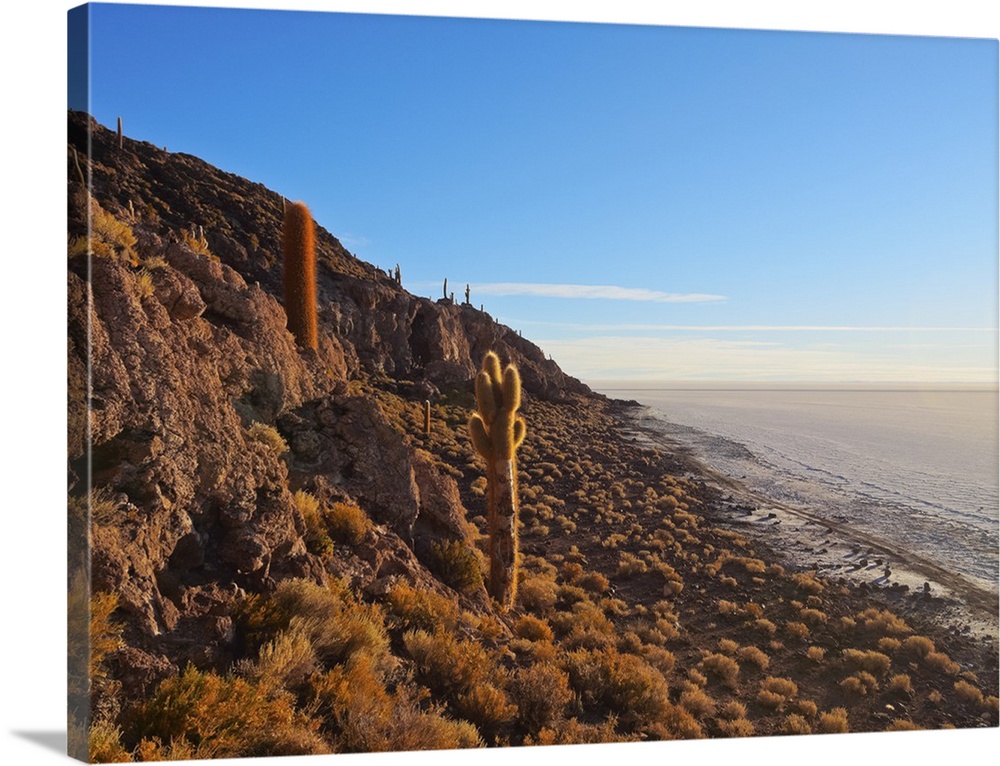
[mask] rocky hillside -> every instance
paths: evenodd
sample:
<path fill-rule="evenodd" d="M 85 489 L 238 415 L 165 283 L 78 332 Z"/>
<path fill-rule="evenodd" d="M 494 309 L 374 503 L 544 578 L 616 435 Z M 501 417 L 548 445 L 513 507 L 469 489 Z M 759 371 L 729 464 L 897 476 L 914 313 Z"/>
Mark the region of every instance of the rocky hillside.
<path fill-rule="evenodd" d="M 296 347 L 281 304 L 280 195 L 196 159 L 118 135 L 71 111 L 68 150 L 69 443 L 71 626 L 89 626 L 90 646 L 71 646 L 71 747 L 102 761 L 826 731 L 996 724 L 996 657 L 972 641 L 938 631 L 935 642 L 864 594 L 786 570 L 725 525 L 725 504 L 674 454 L 642 448 L 622 435 L 619 407 L 565 374 L 534 345 L 472 306 L 413 296 L 386 273 L 350 255 L 335 237 L 317 225 L 319 342 L 316 351 Z M 474 373 L 488 349 L 519 366 L 528 430 L 520 465 L 523 567 L 517 607 L 499 614 L 483 589 L 484 485 L 482 466 L 466 435 Z M 912 604 L 896 593 L 899 610 L 911 620 Z M 431 401 L 431 430 L 423 432 L 423 406 Z"/>

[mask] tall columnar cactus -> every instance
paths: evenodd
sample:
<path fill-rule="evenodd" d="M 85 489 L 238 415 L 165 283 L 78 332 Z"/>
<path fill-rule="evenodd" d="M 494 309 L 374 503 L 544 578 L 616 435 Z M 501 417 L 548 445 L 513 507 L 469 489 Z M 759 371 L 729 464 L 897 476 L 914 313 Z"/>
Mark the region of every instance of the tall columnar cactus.
<path fill-rule="evenodd" d="M 518 556 L 517 523 L 518 504 L 517 489 L 516 451 L 525 438 L 526 426 L 524 419 L 516 414 L 521 402 L 521 381 L 516 367 L 510 363 L 502 372 L 499 357 L 491 350 L 485 357 L 475 382 L 477 409 L 468 422 L 472 444 L 486 462 L 490 573 L 488 587 L 489 593 L 506 609 L 512 605 L 516 594 L 517 560 Z"/>
<path fill-rule="evenodd" d="M 424 405 L 424 433 L 429 436 L 431 432 L 431 404 L 429 400 L 425 400 Z"/>
<path fill-rule="evenodd" d="M 300 346 L 317 349 L 318 334 L 316 306 L 315 249 L 314 223 L 309 210 L 304 203 L 297 202 L 286 205 L 282 235 L 282 242 L 284 265 L 284 304 L 289 328 Z"/>

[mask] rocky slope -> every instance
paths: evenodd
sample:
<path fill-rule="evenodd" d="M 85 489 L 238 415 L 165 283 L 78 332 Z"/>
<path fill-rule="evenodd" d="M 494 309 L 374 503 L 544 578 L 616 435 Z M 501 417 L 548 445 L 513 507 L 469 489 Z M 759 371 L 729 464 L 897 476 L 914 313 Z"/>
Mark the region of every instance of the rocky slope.
<path fill-rule="evenodd" d="M 280 232 L 283 199 L 271 191 L 190 157 L 126 138 L 120 151 L 116 135 L 79 113 L 70 113 L 70 236 L 85 234 L 86 208 L 71 149 L 84 158 L 90 135 L 93 205 L 130 228 L 136 240 L 120 258 L 94 258 L 88 280 L 85 257 L 70 259 L 69 286 L 71 486 L 79 488 L 85 460 L 84 370 L 87 329 L 89 325 L 93 379 L 90 426 L 95 486 L 114 489 L 122 521 L 94 538 L 94 587 L 119 593 L 131 627 L 149 643 L 176 655 L 179 646 L 211 646 L 222 628 L 211 615 L 228 596 L 219 590 L 220 580 L 258 589 L 266 579 L 309 575 L 316 567 L 305 550 L 289 487 L 337 487 L 358 499 L 392 539 L 390 558 L 399 557 L 423 526 L 455 526 L 465 514 L 457 502 L 440 509 L 440 496 L 456 497 L 452 487 L 418 454 L 401 443 L 370 400 L 348 395 L 348 381 L 376 379 L 405 390 L 413 400 L 436 399 L 442 390 L 467 385 L 485 351 L 494 348 L 520 367 L 528 393 L 551 400 L 588 389 L 563 373 L 536 347 L 474 307 L 413 296 L 378 269 L 352 256 L 324 228 L 317 226 L 320 345 L 316 352 L 298 350 L 286 327 L 281 301 Z M 285 462 L 249 433 L 253 423 L 277 425 L 292 447 Z"/>

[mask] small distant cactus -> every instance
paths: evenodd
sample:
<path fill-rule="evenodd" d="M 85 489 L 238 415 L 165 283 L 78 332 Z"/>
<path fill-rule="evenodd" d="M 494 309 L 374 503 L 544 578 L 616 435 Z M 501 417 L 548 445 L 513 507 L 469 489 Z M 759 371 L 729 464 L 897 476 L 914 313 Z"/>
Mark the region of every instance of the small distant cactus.
<path fill-rule="evenodd" d="M 395 269 L 394 277 L 397 284 L 401 285 L 401 272 L 399 264 L 397 262 Z"/>
<path fill-rule="evenodd" d="M 123 147 L 123 131 L 122 118 L 120 115 L 117 119 L 117 129 L 118 147 L 120 151 Z"/>
<path fill-rule="evenodd" d="M 431 404 L 429 400 L 425 400 L 424 405 L 424 433 L 429 436 L 431 432 Z"/>
<path fill-rule="evenodd" d="M 526 426 L 524 419 L 516 414 L 521 402 L 521 381 L 516 367 L 510 363 L 502 372 L 499 357 L 492 350 L 486 354 L 475 382 L 477 409 L 471 416 L 468 425 L 473 447 L 487 462 L 487 494 L 490 572 L 488 592 L 505 610 L 513 604 L 516 593 L 518 547 L 517 534 L 517 517 L 518 513 L 516 451 L 525 438 Z"/>
<path fill-rule="evenodd" d="M 465 304 L 468 305 L 470 304 L 470 292 L 471 292 L 469 283 L 468 285 L 467 283 L 465 290 Z"/>
<path fill-rule="evenodd" d="M 446 300 L 448 297 L 448 282 L 447 278 L 444 279 L 443 288 L 443 296 Z"/>
<path fill-rule="evenodd" d="M 301 347 L 317 349 L 318 335 L 316 307 L 315 252 L 314 223 L 308 207 L 303 203 L 297 202 L 286 205 L 282 235 L 282 244 L 284 260 L 284 305 L 288 321 L 288 327 Z"/>

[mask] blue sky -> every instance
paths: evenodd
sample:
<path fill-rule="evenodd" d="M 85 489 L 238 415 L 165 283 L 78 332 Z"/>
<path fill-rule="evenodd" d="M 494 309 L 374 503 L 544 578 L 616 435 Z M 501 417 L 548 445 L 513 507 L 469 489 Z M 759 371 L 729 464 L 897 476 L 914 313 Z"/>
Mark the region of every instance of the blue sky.
<path fill-rule="evenodd" d="M 660 380 L 997 381 L 997 41 L 986 39 L 792 32 L 97 4 L 92 11 L 92 89 L 89 110 L 107 127 L 121 114 L 127 135 L 191 154 L 309 204 L 316 219 L 362 259 L 385 267 L 400 263 L 405 287 L 415 293 L 439 298 L 444 277 L 459 296 L 469 282 L 474 302 L 540 345 L 569 372 L 582 378 Z"/>

